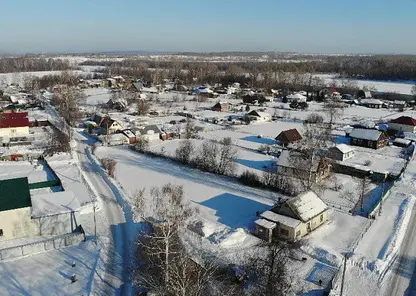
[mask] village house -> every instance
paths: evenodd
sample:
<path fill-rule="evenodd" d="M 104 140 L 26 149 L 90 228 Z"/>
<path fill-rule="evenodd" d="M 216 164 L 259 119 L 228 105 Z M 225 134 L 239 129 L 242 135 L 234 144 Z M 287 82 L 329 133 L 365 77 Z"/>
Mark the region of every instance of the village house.
<path fill-rule="evenodd" d="M 115 120 L 110 118 L 110 117 L 107 116 L 103 118 L 102 119 L 99 125 L 100 129 L 100 133 L 103 135 L 112 134 L 116 133 L 118 131 L 122 130 L 123 128 L 120 123 L 119 123 Z"/>
<path fill-rule="evenodd" d="M 136 142 L 136 137 L 134 133 L 133 134 L 132 130 L 128 129 L 125 129 L 121 131 L 128 139 L 128 144 L 132 144 Z"/>
<path fill-rule="evenodd" d="M 328 156 L 333 159 L 335 160 L 342 161 L 352 158 L 354 155 L 354 149 L 345 144 L 339 144 L 335 146 L 328 149 Z"/>
<path fill-rule="evenodd" d="M 252 110 L 252 111 L 247 114 L 247 115 L 250 120 L 251 121 L 262 122 L 266 122 L 271 120 L 271 116 L 269 113 L 265 112 L 261 112 L 257 110 Z"/>
<path fill-rule="evenodd" d="M 99 137 L 102 142 L 105 143 L 110 146 L 126 145 L 130 144 L 130 141 L 128 137 L 123 133 L 115 133 L 107 135 L 102 135 Z"/>
<path fill-rule="evenodd" d="M 310 179 L 310 181 L 315 183 L 320 181 L 326 178 L 330 175 L 331 170 L 331 166 L 327 160 L 323 157 L 316 155 L 313 159 L 307 154 L 298 151 L 292 150 L 283 150 L 278 159 L 276 164 L 277 168 L 277 173 L 283 175 L 290 177 L 306 180 Z"/>
<path fill-rule="evenodd" d="M 360 105 L 370 108 L 376 108 L 378 109 L 383 107 L 384 103 L 377 99 L 370 98 L 366 99 L 362 99 L 360 102 Z"/>
<path fill-rule="evenodd" d="M 22 112 L 18 113 L 0 113 L 0 138 L 5 137 L 24 137 L 29 136 L 29 127 L 30 125 L 27 112 Z"/>
<path fill-rule="evenodd" d="M 40 194 L 31 196 L 30 191 L 31 188 L 41 188 L 33 184 L 29 184 L 28 177 L 3 180 L 0 180 L 0 241 L 5 240 L 42 235 L 59 235 L 69 233 L 75 230 L 80 225 L 76 224 L 79 220 L 78 212 L 80 208 L 80 204 L 71 191 L 65 191 Z"/>
<path fill-rule="evenodd" d="M 384 147 L 388 144 L 388 137 L 386 133 L 382 131 L 373 129 L 367 129 L 355 128 L 348 134 L 351 139 L 351 144 L 357 146 L 365 147 L 374 149 L 378 149 Z"/>
<path fill-rule="evenodd" d="M 260 214 L 261 218 L 255 221 L 255 234 L 259 237 L 269 242 L 275 239 L 281 238 L 293 241 L 300 239 L 325 223 L 328 219 L 328 207 L 314 192 L 310 191 L 309 192 L 303 193 L 295 197 L 279 203 L 269 211 Z"/>
<path fill-rule="evenodd" d="M 135 130 L 136 138 L 139 137 L 143 137 L 147 139 L 148 141 L 152 141 L 160 139 L 162 132 L 158 126 L 156 125 L 147 125 L 149 126 L 141 127 L 140 127 Z"/>
<path fill-rule="evenodd" d="M 215 104 L 211 109 L 212 111 L 223 112 L 228 112 L 230 109 L 230 104 L 227 102 L 219 102 Z"/>
<path fill-rule="evenodd" d="M 390 130 L 394 130 L 398 132 L 408 132 L 415 133 L 416 131 L 416 120 L 411 117 L 407 116 L 401 116 L 397 118 L 392 120 L 388 123 L 388 129 Z"/>
<path fill-rule="evenodd" d="M 297 130 L 298 129 L 290 129 L 288 130 L 283 131 L 274 139 L 277 141 L 279 141 L 280 145 L 284 146 L 285 147 L 292 143 L 295 143 L 301 140 L 302 138 L 300 134 Z"/>

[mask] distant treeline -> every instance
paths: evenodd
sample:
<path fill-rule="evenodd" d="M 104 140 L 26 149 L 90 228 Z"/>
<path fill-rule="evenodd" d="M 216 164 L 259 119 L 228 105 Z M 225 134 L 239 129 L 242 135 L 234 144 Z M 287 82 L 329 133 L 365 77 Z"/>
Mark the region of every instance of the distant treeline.
<path fill-rule="evenodd" d="M 30 57 L 4 57 L 0 59 L 0 73 L 26 72 L 39 71 L 55 71 L 66 70 L 71 69 L 69 62 L 65 60 L 53 59 L 38 58 Z"/>
<path fill-rule="evenodd" d="M 111 69 L 122 68 L 139 68 L 146 64 L 149 68 L 160 69 L 179 70 L 179 69 L 191 71 L 209 67 L 213 75 L 216 72 L 230 72 L 230 67 L 238 68 L 244 73 L 256 73 L 277 72 L 281 71 L 307 73 L 313 72 L 328 73 L 337 73 L 346 78 L 352 78 L 378 80 L 411 80 L 416 81 L 416 56 L 402 56 L 323 56 L 321 61 L 311 61 L 285 62 L 281 63 L 275 62 L 259 62 L 255 61 L 241 62 L 218 62 L 214 63 L 204 62 L 159 61 L 149 60 L 143 60 L 128 58 L 122 61 L 97 61 L 91 60 L 83 62 L 83 65 L 92 65 L 105 66 Z M 202 64 L 210 64 L 208 67 Z"/>

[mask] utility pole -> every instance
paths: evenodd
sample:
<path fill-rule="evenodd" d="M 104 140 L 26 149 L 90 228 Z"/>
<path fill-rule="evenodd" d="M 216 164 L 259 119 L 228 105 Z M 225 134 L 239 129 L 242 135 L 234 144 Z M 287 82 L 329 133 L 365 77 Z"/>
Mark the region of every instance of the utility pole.
<path fill-rule="evenodd" d="M 383 199 L 384 195 L 385 187 L 385 183 L 387 176 L 388 173 L 385 173 L 383 178 L 382 187 L 381 197 L 379 211 L 378 215 L 381 216 L 382 210 Z"/>

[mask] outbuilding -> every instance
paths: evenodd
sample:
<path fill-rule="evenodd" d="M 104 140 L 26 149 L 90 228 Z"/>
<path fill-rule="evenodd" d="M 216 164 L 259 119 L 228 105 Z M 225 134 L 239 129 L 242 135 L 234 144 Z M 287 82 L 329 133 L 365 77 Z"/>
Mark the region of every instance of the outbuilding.
<path fill-rule="evenodd" d="M 300 134 L 297 129 L 290 129 L 288 130 L 283 131 L 274 139 L 277 141 L 283 146 L 285 146 L 285 147 L 292 143 L 294 143 L 300 141 L 302 138 Z"/>
<path fill-rule="evenodd" d="M 331 158 L 339 161 L 343 161 L 353 157 L 354 155 L 354 149 L 351 147 L 345 144 L 339 144 L 335 146 L 328 149 L 329 155 Z"/>

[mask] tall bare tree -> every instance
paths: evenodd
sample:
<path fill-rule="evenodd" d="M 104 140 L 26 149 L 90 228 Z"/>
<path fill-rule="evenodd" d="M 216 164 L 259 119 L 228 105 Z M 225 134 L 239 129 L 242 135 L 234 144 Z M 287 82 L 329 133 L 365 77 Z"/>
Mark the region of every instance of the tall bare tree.
<path fill-rule="evenodd" d="M 191 162 L 192 157 L 194 150 L 194 146 L 190 139 L 186 139 L 181 141 L 179 147 L 176 149 L 175 154 L 176 158 L 182 163 L 187 164 Z"/>
<path fill-rule="evenodd" d="M 226 137 L 221 140 L 220 145 L 219 154 L 219 158 L 217 170 L 217 173 L 226 175 L 230 175 L 234 173 L 236 165 L 235 160 L 234 160 L 237 155 L 237 150 L 235 146 L 234 146 L 230 137 Z"/>

